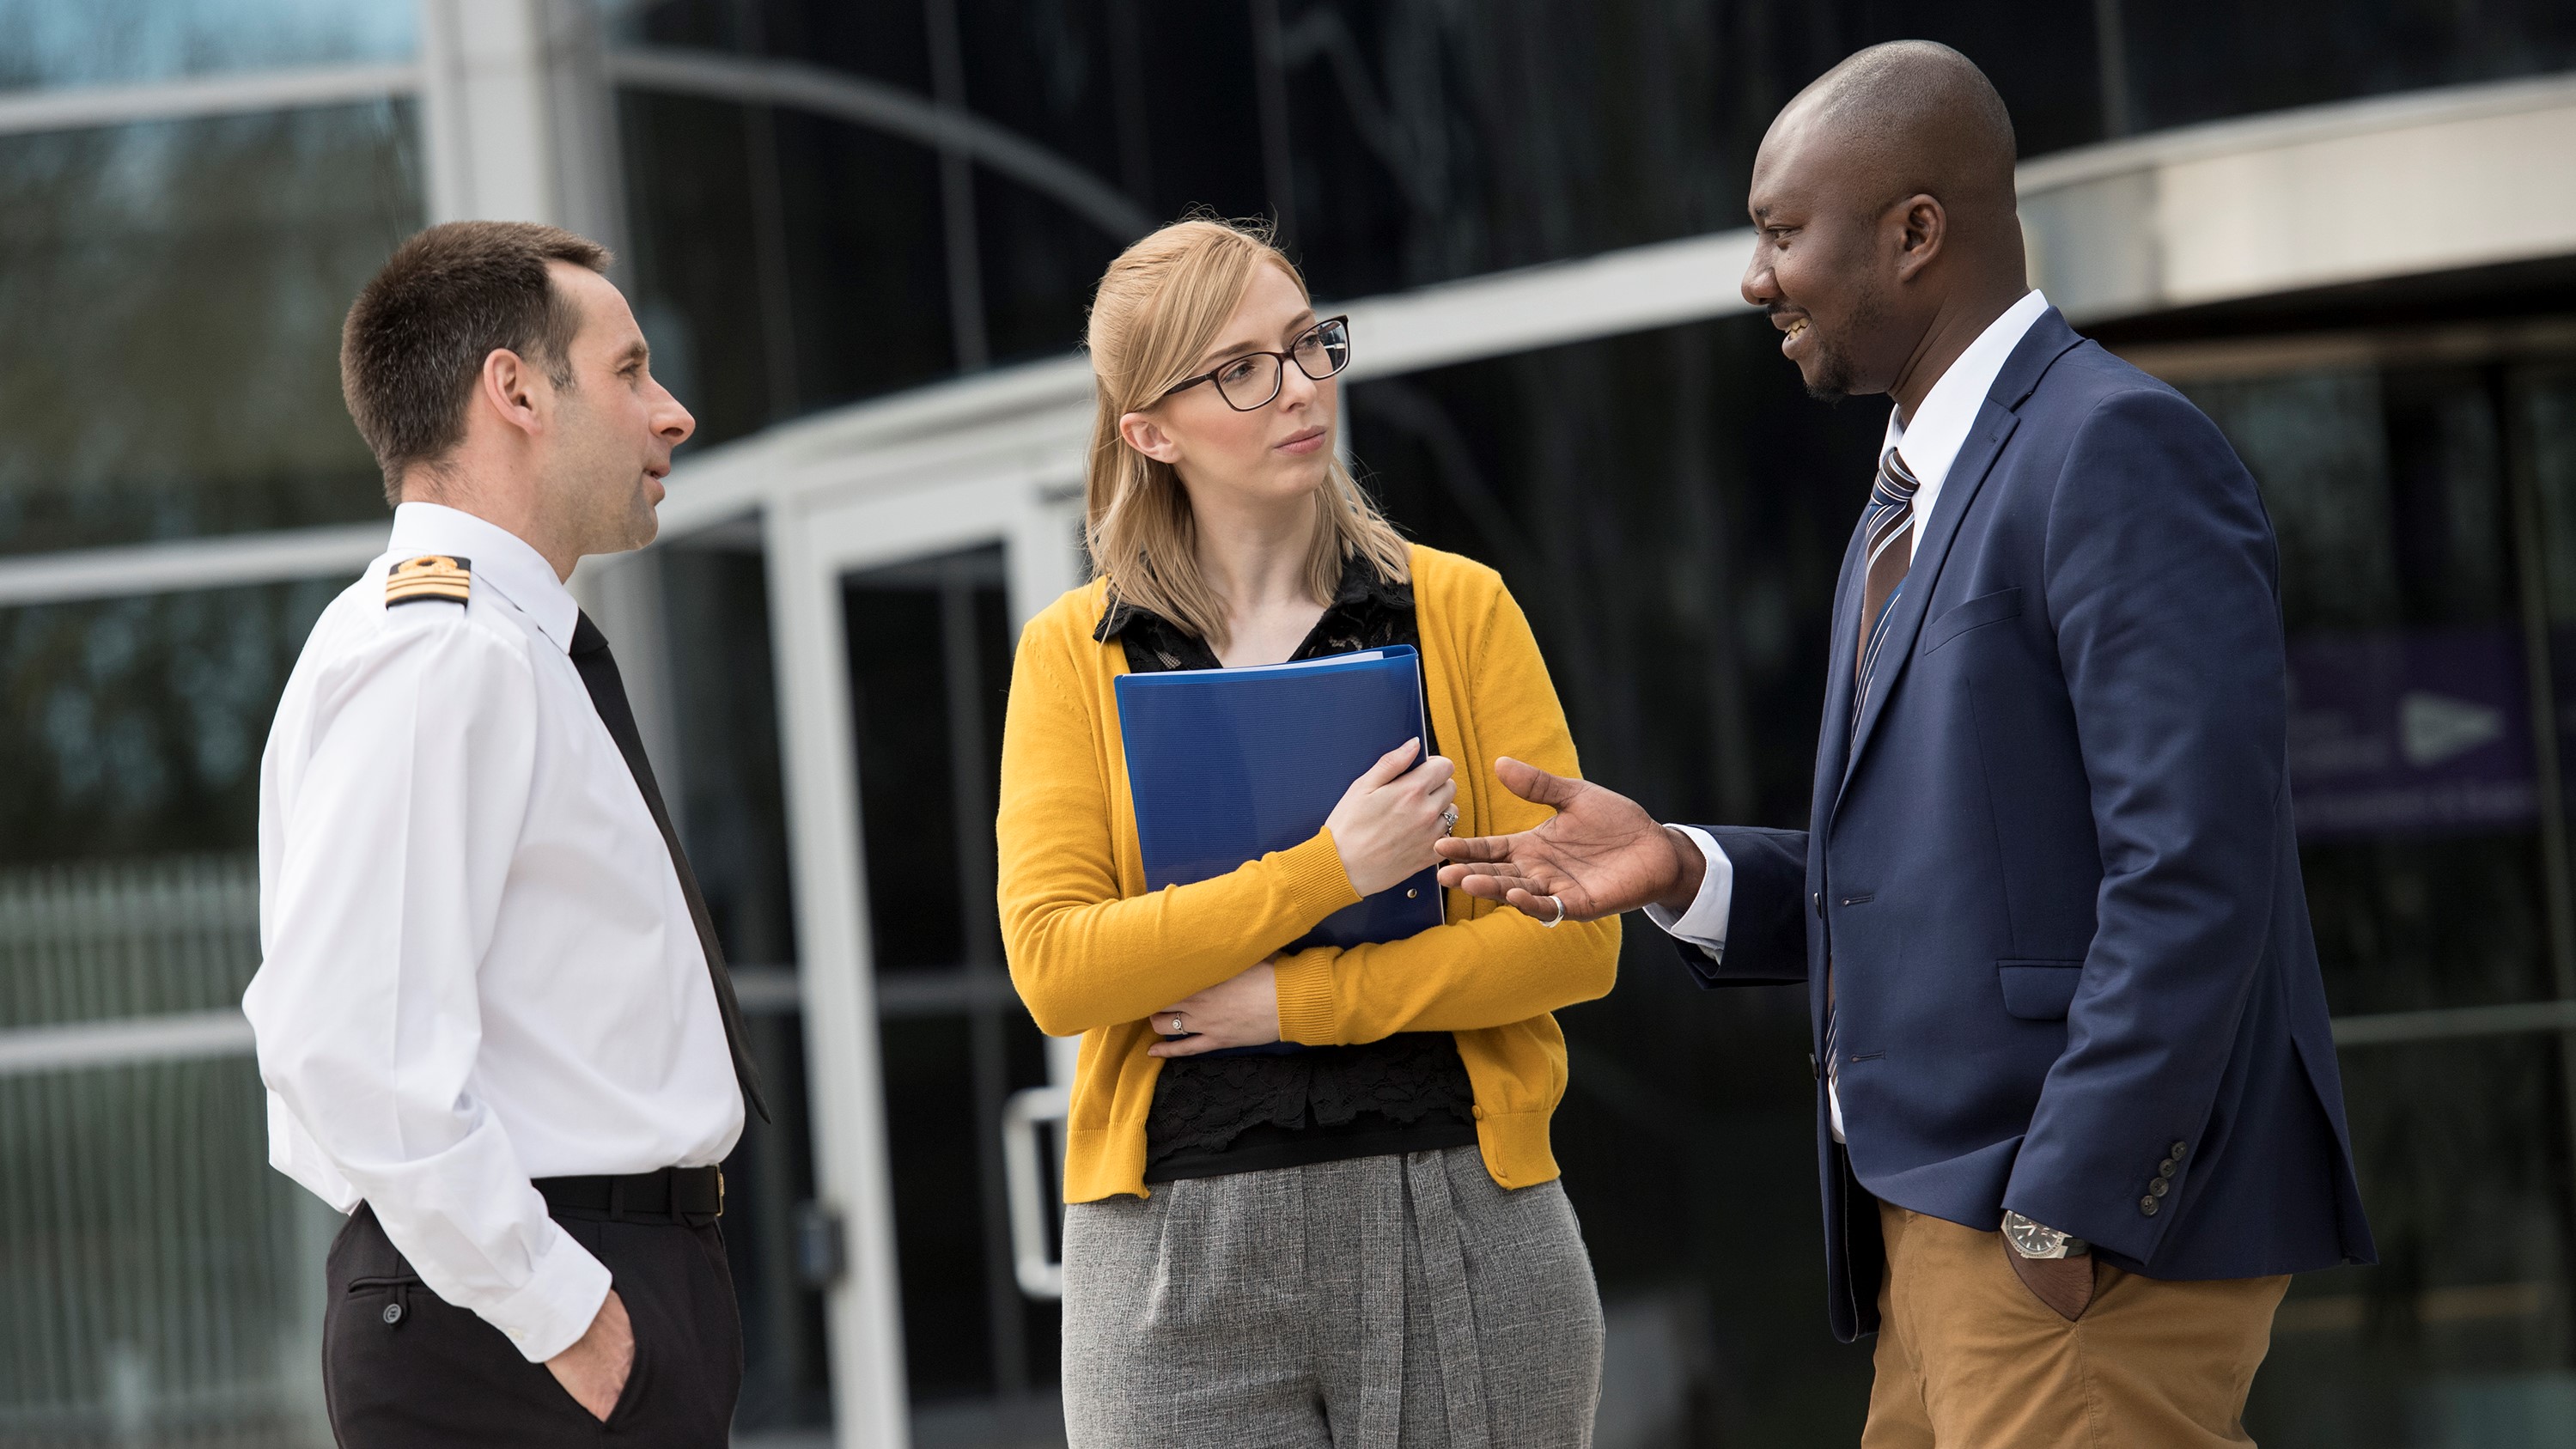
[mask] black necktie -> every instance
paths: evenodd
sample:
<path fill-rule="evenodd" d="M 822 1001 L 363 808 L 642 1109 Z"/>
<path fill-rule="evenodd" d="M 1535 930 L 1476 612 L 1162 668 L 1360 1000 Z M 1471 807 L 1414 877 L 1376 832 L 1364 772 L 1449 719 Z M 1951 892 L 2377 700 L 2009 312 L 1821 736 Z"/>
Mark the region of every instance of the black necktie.
<path fill-rule="evenodd" d="M 568 651 L 602 720 L 617 745 L 666 844 L 704 954 L 740 1089 L 747 1103 L 766 1121 L 770 1120 L 755 1067 L 747 1051 L 736 994 L 701 891 L 673 827 L 644 750 L 636 720 L 607 640 L 586 614 L 581 613 Z"/>

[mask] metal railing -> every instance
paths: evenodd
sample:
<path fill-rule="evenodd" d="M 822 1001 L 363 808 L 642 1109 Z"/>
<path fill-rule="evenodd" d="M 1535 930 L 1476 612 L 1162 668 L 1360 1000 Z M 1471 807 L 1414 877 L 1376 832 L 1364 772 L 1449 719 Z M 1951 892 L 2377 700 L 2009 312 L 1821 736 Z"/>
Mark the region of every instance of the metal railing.
<path fill-rule="evenodd" d="M 0 1442 L 14 1444 L 317 1445 L 321 1238 L 337 1219 L 266 1165 L 264 1103 L 236 1001 L 259 961 L 256 863 L 246 855 L 0 871 Z"/>

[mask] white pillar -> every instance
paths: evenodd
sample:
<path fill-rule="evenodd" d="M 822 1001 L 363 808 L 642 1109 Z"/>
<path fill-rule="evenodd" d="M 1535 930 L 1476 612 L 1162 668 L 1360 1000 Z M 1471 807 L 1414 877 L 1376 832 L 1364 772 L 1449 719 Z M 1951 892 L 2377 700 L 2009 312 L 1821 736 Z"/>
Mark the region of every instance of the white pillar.
<path fill-rule="evenodd" d="M 465 219 L 526 220 L 565 226 L 616 249 L 625 234 L 613 98 L 606 82 L 598 14 L 586 0 L 419 0 L 423 139 L 429 177 L 429 214 L 434 221 Z"/>

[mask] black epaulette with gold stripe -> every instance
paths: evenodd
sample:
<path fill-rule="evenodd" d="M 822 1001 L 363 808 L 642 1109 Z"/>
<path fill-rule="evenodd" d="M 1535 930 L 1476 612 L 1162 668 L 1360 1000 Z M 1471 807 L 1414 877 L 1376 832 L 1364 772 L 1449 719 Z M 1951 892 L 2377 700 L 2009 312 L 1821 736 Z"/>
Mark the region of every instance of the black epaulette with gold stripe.
<path fill-rule="evenodd" d="M 420 601 L 441 600 L 463 604 L 468 601 L 471 583 L 470 560 L 461 556 L 439 555 L 422 555 L 392 565 L 387 578 L 385 601 L 387 607 Z"/>

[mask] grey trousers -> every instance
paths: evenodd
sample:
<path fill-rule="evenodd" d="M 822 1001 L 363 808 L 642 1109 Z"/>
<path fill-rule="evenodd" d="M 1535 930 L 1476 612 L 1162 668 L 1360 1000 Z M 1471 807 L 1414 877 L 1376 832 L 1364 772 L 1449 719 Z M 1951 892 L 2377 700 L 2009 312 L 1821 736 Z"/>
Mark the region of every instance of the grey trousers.
<path fill-rule="evenodd" d="M 1145 1200 L 1123 1197 L 1069 1206 L 1065 1219 L 1062 1388 L 1070 1449 L 1579 1449 L 1590 1444 L 1600 1376 L 1604 1320 L 1573 1210 L 1558 1182 L 1508 1192 L 1494 1184 L 1472 1146 L 1162 1184 Z"/>

